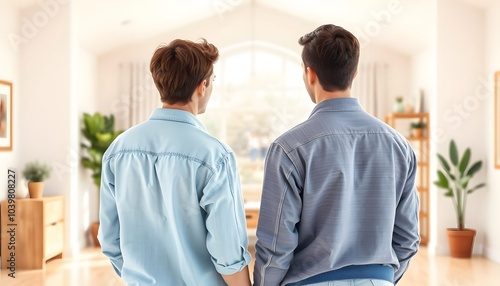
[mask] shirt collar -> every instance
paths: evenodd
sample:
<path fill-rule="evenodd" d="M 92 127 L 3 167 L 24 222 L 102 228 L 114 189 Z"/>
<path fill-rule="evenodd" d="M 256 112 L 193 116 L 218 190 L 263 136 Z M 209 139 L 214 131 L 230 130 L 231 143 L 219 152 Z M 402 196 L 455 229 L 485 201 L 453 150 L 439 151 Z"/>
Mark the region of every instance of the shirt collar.
<path fill-rule="evenodd" d="M 200 129 L 205 132 L 207 131 L 203 124 L 191 113 L 183 110 L 166 108 L 156 108 L 152 113 L 149 120 L 161 120 L 172 121 L 189 124 L 194 126 Z"/>
<path fill-rule="evenodd" d="M 364 111 L 357 98 L 347 97 L 337 98 L 330 99 L 323 101 L 316 105 L 312 112 L 310 116 L 311 118 L 315 114 L 321 112 L 351 112 Z"/>

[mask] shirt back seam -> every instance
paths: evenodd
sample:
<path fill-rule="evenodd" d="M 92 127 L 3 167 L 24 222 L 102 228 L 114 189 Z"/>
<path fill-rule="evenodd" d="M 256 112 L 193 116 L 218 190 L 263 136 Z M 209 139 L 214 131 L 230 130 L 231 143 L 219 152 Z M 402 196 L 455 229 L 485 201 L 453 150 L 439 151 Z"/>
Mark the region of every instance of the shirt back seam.
<path fill-rule="evenodd" d="M 138 150 L 122 150 L 117 152 L 116 152 L 106 157 L 103 161 L 103 163 L 107 162 L 118 155 L 123 154 L 130 154 L 137 153 L 150 155 L 154 156 L 159 157 L 173 156 L 182 158 L 199 163 L 200 165 L 204 166 L 209 169 L 212 173 L 216 173 L 216 169 L 208 164 L 204 161 L 197 158 L 180 153 L 172 152 L 165 152 L 159 153 L 150 151 Z"/>

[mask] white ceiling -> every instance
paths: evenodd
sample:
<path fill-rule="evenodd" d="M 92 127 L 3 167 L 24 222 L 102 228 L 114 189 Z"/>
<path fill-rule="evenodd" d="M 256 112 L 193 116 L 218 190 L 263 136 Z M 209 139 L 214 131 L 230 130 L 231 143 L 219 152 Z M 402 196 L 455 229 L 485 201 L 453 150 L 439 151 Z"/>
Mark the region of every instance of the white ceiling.
<path fill-rule="evenodd" d="M 97 54 L 106 53 L 116 48 L 152 37 L 195 22 L 208 17 L 219 17 L 218 9 L 229 8 L 242 5 L 249 5 L 250 1 L 255 1 L 257 5 L 267 6 L 276 10 L 317 24 L 334 23 L 342 26 L 351 31 L 359 37 L 360 31 L 366 32 L 369 26 L 375 22 L 377 13 L 381 11 L 390 11 L 388 5 L 394 1 L 382 0 L 310 0 L 306 1 L 302 0 L 73 0 L 77 18 L 78 38 L 80 42 L 84 47 Z M 399 0 L 400 6 L 400 12 L 390 13 L 390 19 L 380 26 L 380 31 L 376 37 L 370 37 L 370 42 L 388 47 L 406 54 L 412 54 L 427 46 L 431 39 L 431 32 L 434 28 L 433 17 L 436 7 L 436 0 Z M 469 3 L 482 8 L 486 8 L 496 0 L 455 0 Z M 37 0 L 8 0 L 19 8 L 25 8 L 31 5 L 36 5 Z M 234 9 L 230 9 L 224 13 L 230 13 Z"/>
<path fill-rule="evenodd" d="M 492 5 L 495 1 L 499 1 L 497 0 L 459 0 L 459 1 L 471 4 L 472 5 L 476 6 L 480 8 L 484 8 L 486 9 Z"/>
<path fill-rule="evenodd" d="M 121 46 L 149 38 L 195 22 L 217 14 L 212 5 L 212 0 L 107 0 L 79 0 L 76 5 L 78 29 L 78 37 L 83 46 L 95 53 L 100 54 Z M 124 21 L 130 22 L 126 25 L 122 25 Z"/>
<path fill-rule="evenodd" d="M 120 46 L 142 40 L 177 28 L 198 21 L 205 17 L 218 17 L 218 9 L 229 8 L 233 6 L 248 5 L 253 0 L 144 0 L 86 0 L 77 2 L 79 33 L 79 39 L 84 47 L 98 54 L 104 53 Z M 334 23 L 342 26 L 356 34 L 356 30 L 366 32 L 368 26 L 376 21 L 374 14 L 383 10 L 388 12 L 388 0 L 308 0 L 255 0 L 256 4 L 270 7 L 277 11 L 295 16 L 319 25 L 326 23 Z M 401 5 L 399 13 L 390 13 L 391 19 L 380 26 L 380 33 L 375 37 L 370 37 L 370 42 L 390 47 L 398 51 L 409 54 L 417 52 L 428 44 L 432 25 L 429 21 L 421 21 L 429 17 L 429 10 L 433 9 L 434 0 L 400 0 Z M 121 25 L 125 21 L 130 21 L 129 25 Z M 229 9 L 224 13 L 231 13 L 234 9 Z"/>
<path fill-rule="evenodd" d="M 381 0 L 341 0 L 331 1 L 311 0 L 307 1 L 299 0 L 274 0 L 272 1 L 258 1 L 264 4 L 291 14 L 320 24 L 327 23 L 333 23 L 342 26 L 355 34 L 362 43 L 363 33 L 371 43 L 382 45 L 407 54 L 412 54 L 427 46 L 431 39 L 430 31 L 433 25 L 431 21 L 421 21 L 428 18 L 434 7 L 435 0 L 422 0 L 418 1 L 406 0 L 395 1 Z M 388 6 L 392 2 L 400 2 L 399 6 L 395 9 Z M 378 33 L 371 33 L 376 36 L 370 36 L 371 31 L 376 31 L 377 24 L 380 29 Z"/>
<path fill-rule="evenodd" d="M 36 1 L 38 0 L 0 0 L 1 1 L 7 1 L 16 7 L 20 9 L 23 9 L 33 5 L 38 2 Z"/>

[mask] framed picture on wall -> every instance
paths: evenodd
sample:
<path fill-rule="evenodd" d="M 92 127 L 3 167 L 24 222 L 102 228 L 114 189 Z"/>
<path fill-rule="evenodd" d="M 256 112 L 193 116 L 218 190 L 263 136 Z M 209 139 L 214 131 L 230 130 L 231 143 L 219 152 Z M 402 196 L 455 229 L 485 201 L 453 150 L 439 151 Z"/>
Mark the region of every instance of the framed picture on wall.
<path fill-rule="evenodd" d="M 500 170 L 500 71 L 497 71 L 494 76 L 495 88 L 495 122 L 494 126 L 495 130 L 494 129 L 495 143 L 494 141 L 495 147 L 495 168 L 499 168 Z"/>
<path fill-rule="evenodd" d="M 12 83 L 5 81 L 0 80 L 0 151 L 8 151 L 12 150 L 12 112 L 13 108 L 12 97 Z"/>

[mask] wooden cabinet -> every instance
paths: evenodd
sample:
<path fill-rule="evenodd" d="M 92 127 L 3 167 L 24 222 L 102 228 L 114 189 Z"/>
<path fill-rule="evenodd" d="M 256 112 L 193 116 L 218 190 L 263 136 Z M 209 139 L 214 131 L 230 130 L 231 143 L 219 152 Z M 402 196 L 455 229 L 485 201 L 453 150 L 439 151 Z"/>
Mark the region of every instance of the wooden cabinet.
<path fill-rule="evenodd" d="M 429 138 L 430 130 L 429 113 L 391 113 L 386 115 L 386 123 L 402 133 L 408 132 L 411 123 L 420 122 L 425 123 L 425 128 L 423 136 L 417 137 L 412 136 L 409 132 L 406 137 L 412 146 L 417 159 L 417 171 L 416 186 L 419 194 L 420 204 L 419 220 L 420 226 L 421 243 L 425 245 L 429 242 L 429 180 L 430 176 L 429 171 Z"/>
<path fill-rule="evenodd" d="M 256 229 L 258 224 L 260 205 L 260 201 L 262 192 L 261 191 L 261 186 L 250 186 L 246 185 L 243 190 L 244 203 L 246 219 L 247 229 Z"/>
<path fill-rule="evenodd" d="M 257 209 L 246 209 L 245 212 L 246 216 L 246 220 L 247 226 L 248 229 L 257 228 L 258 221 L 259 215 L 259 210 Z"/>
<path fill-rule="evenodd" d="M 45 197 L 38 199 L 27 199 L 15 200 L 15 213 L 9 217 L 8 212 L 8 201 L 3 201 L 1 207 L 1 228 L 2 268 L 7 268 L 7 259 L 11 256 L 11 252 L 15 252 L 16 264 L 16 269 L 41 269 L 45 267 L 45 262 L 53 257 L 61 258 L 63 253 L 64 243 L 64 197 L 60 196 L 54 197 Z M 11 240 L 11 235 L 7 232 L 15 227 L 15 234 L 14 238 L 15 246 L 15 250 L 9 249 L 8 245 Z M 15 220 L 11 221 L 12 216 Z"/>

